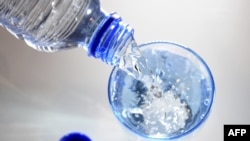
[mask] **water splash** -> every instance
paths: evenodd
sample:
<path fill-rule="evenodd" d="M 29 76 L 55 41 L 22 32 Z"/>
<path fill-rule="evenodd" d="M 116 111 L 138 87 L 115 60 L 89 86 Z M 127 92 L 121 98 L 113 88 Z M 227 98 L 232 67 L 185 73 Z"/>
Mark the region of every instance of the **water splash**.
<path fill-rule="evenodd" d="M 210 108 L 212 101 L 214 85 L 210 72 L 204 63 L 196 56 L 183 48 L 177 47 L 170 43 L 158 43 L 154 44 L 145 44 L 145 47 L 136 48 L 127 53 L 121 61 L 119 68 L 117 67 L 113 70 L 110 81 L 109 89 L 110 101 L 115 114 L 121 122 L 135 132 L 145 137 L 168 139 L 176 137 L 191 131 L 191 129 L 199 125 L 200 121 L 205 119 Z"/>

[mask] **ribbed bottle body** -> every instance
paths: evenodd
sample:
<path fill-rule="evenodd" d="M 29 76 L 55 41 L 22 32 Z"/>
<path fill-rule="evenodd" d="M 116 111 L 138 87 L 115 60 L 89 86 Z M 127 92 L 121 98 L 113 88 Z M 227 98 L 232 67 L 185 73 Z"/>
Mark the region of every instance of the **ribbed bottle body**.
<path fill-rule="evenodd" d="M 18 38 L 26 41 L 29 45 L 38 50 L 44 51 L 51 52 L 57 51 L 62 49 L 73 48 L 79 46 L 86 46 L 90 40 L 95 30 L 99 24 L 103 19 L 105 15 L 100 9 L 100 5 L 99 0 L 33 0 L 0 0 L 0 23 L 13 34 Z"/>

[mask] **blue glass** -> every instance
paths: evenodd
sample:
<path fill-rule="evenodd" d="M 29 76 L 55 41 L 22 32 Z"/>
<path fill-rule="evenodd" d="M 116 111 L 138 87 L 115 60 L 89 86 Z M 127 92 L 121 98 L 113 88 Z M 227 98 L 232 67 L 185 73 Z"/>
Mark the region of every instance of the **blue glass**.
<path fill-rule="evenodd" d="M 114 67 L 109 80 L 108 93 L 109 101 L 113 111 L 118 120 L 128 129 L 139 136 L 151 139 L 165 139 L 167 140 L 179 138 L 187 134 L 192 132 L 200 126 L 208 116 L 213 100 L 215 88 L 212 73 L 207 65 L 200 56 L 190 49 L 178 44 L 169 42 L 150 42 L 152 43 L 143 44 L 138 46 L 142 56 L 137 61 L 144 60 L 147 64 L 147 68 L 151 73 L 149 77 L 154 79 L 155 83 L 150 79 L 138 80 L 132 77 L 119 68 L 118 67 Z"/>

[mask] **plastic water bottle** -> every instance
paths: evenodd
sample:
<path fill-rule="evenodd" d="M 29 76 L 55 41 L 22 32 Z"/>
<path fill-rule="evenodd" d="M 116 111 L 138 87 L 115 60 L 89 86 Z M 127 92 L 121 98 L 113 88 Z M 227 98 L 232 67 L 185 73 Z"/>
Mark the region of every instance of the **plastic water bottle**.
<path fill-rule="evenodd" d="M 123 23 L 121 18 L 116 13 L 108 13 L 101 9 L 99 0 L 25 0 L 0 0 L 0 24 L 18 38 L 24 40 L 29 45 L 35 49 L 47 52 L 51 52 L 78 47 L 83 48 L 87 51 L 89 55 L 98 58 L 111 65 L 117 65 L 121 55 L 123 55 L 127 48 L 133 41 L 133 29 L 127 24 Z"/>

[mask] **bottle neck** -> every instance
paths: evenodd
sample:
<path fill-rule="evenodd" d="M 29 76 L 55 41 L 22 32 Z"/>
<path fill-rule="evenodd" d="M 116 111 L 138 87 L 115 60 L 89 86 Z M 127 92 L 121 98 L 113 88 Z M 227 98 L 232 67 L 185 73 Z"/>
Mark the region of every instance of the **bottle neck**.
<path fill-rule="evenodd" d="M 92 56 L 100 59 L 108 64 L 113 65 L 118 65 L 119 62 L 122 55 L 124 55 L 128 47 L 129 46 L 134 42 L 133 33 L 134 30 L 127 24 L 123 23 L 121 18 L 115 13 L 106 16 L 106 18 L 101 22 L 99 27 L 95 32 L 94 36 L 91 38 L 90 43 L 88 48 L 88 52 L 89 56 Z"/>

